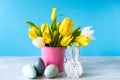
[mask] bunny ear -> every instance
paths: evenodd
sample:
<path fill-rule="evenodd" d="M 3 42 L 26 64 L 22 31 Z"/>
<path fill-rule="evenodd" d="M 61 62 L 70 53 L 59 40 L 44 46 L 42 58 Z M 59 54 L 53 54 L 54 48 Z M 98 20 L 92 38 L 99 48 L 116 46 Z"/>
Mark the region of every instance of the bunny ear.
<path fill-rule="evenodd" d="M 75 53 L 76 57 L 77 58 L 75 58 L 77 62 L 78 60 L 79 62 L 79 60 L 80 48 L 76 46 L 75 45 L 74 50 L 76 54 Z"/>
<path fill-rule="evenodd" d="M 71 46 L 68 46 L 67 49 L 71 59 L 75 62 L 75 60 L 73 56 L 73 51 Z"/>
<path fill-rule="evenodd" d="M 75 53 L 78 54 L 79 54 L 80 51 L 79 46 L 74 46 Z"/>
<path fill-rule="evenodd" d="M 70 55 L 74 54 L 73 53 L 72 48 L 69 46 L 68 45 L 67 49 Z"/>

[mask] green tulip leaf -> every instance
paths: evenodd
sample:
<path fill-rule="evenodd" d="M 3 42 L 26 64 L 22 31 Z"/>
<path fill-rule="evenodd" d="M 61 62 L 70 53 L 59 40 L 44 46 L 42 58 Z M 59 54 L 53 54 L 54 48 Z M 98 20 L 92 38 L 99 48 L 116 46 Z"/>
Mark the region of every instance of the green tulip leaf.
<path fill-rule="evenodd" d="M 79 42 L 73 42 L 69 45 L 74 46 L 79 46 Z"/>
<path fill-rule="evenodd" d="M 79 32 L 75 32 L 77 33 L 72 35 L 75 37 L 78 36 L 81 34 L 81 31 L 77 31 Z"/>
<path fill-rule="evenodd" d="M 61 16 L 67 15 L 65 14 L 59 14 L 58 17 Z"/>
<path fill-rule="evenodd" d="M 57 30 L 56 21 L 55 19 L 54 23 L 53 21 L 51 27 L 53 31 Z"/>
<path fill-rule="evenodd" d="M 78 26 L 73 32 L 72 34 L 73 36 L 79 33 L 80 26 Z"/>
<path fill-rule="evenodd" d="M 42 33 L 40 29 L 39 28 L 40 32 L 40 35 L 38 36 L 42 36 Z"/>
<path fill-rule="evenodd" d="M 32 22 L 28 21 L 25 23 L 32 27 L 35 26 L 33 27 L 39 28 Z"/>
<path fill-rule="evenodd" d="M 53 47 L 57 46 L 59 35 L 59 31 L 57 29 L 57 33 L 56 33 L 53 45 Z"/>

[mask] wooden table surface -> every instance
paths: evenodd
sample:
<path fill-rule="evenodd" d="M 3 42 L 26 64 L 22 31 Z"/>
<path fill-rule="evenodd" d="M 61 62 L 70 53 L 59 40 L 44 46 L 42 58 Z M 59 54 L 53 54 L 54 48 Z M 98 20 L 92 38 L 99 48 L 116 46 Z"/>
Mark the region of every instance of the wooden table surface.
<path fill-rule="evenodd" d="M 84 72 L 80 79 L 81 80 L 120 80 L 120 57 L 113 56 L 115 57 L 80 57 L 80 60 L 83 66 L 83 72 Z M 27 64 L 33 64 L 34 62 L 38 57 L 36 56 L 33 56 L 29 57 L 0 57 L 0 80 L 30 80 L 26 78 L 22 75 L 22 74 L 21 70 L 24 65 Z M 66 74 L 64 72 L 60 74 L 55 78 L 53 79 L 59 80 L 57 79 L 62 80 L 68 80 L 70 79 L 66 78 Z M 45 79 L 43 75 L 42 77 L 38 77 L 35 79 L 32 80 L 46 80 L 46 77 Z M 78 79 L 74 79 L 72 80 L 76 80 Z M 50 80 L 52 80 L 51 78 Z"/>

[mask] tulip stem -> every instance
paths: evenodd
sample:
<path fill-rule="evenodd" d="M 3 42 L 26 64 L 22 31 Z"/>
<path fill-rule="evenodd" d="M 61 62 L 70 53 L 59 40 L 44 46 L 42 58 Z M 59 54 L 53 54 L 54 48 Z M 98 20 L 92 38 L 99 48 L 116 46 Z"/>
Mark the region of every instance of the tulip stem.
<path fill-rule="evenodd" d="M 57 46 L 60 46 L 60 42 L 62 38 L 62 37 L 61 33 L 58 40 L 58 42 Z"/>

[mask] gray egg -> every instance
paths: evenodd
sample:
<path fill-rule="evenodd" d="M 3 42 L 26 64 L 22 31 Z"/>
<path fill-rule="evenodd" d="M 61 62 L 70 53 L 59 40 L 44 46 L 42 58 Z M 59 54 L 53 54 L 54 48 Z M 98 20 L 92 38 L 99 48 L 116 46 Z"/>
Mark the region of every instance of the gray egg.
<path fill-rule="evenodd" d="M 52 64 L 50 65 L 48 65 L 45 70 L 44 75 L 48 78 L 53 78 L 57 76 L 58 72 L 58 67 Z"/>
<path fill-rule="evenodd" d="M 35 78 L 36 76 L 36 71 L 34 67 L 35 66 L 29 65 L 25 65 L 24 67 L 23 65 L 22 71 L 23 75 L 27 78 Z"/>
<path fill-rule="evenodd" d="M 44 60 L 43 62 L 42 58 L 39 58 L 35 61 L 34 66 L 35 68 L 38 76 L 42 76 L 43 72 L 44 74 L 45 67 Z"/>

